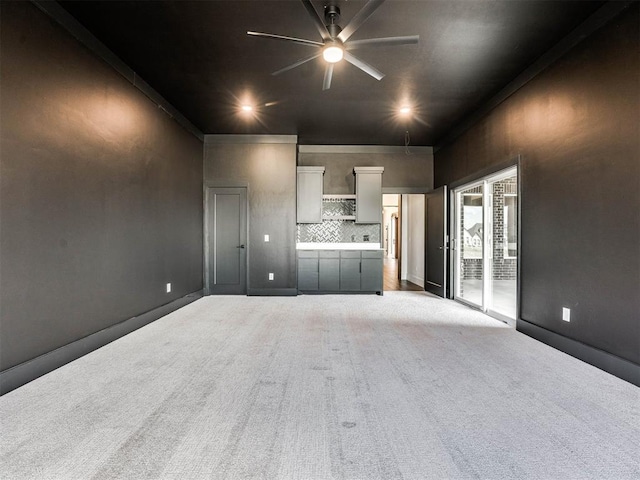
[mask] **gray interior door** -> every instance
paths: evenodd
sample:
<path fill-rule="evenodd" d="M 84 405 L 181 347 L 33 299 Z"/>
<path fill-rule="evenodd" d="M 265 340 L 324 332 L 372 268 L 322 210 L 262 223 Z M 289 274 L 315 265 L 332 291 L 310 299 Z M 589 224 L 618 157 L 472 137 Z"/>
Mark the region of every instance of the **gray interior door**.
<path fill-rule="evenodd" d="M 447 253 L 448 247 L 446 235 L 446 223 L 447 219 L 446 210 L 446 186 L 443 186 L 430 193 L 425 195 L 425 212 L 426 216 L 425 225 L 426 230 L 425 237 L 425 290 L 442 297 L 446 297 L 446 271 Z"/>
<path fill-rule="evenodd" d="M 246 220 L 247 212 L 246 203 L 247 199 L 246 188 L 210 188 L 208 197 L 210 217 L 208 229 L 209 241 L 209 275 L 208 282 L 210 294 L 246 294 L 246 260 L 247 250 L 246 245 L 247 229 Z"/>

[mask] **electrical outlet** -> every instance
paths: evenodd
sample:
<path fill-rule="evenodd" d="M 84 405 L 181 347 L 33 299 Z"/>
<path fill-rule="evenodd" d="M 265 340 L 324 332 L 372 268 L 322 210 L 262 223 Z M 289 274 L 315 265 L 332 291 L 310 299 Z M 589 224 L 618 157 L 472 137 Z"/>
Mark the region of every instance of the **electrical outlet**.
<path fill-rule="evenodd" d="M 269 234 L 265 234 L 264 237 L 264 242 L 268 242 L 270 241 L 270 237 Z"/>
<path fill-rule="evenodd" d="M 268 279 L 271 281 L 274 280 L 274 273 L 269 273 L 268 275 Z"/>
<path fill-rule="evenodd" d="M 565 307 L 563 307 L 562 310 L 562 320 L 568 322 L 570 322 L 570 309 Z"/>
<path fill-rule="evenodd" d="M 166 286 L 166 293 L 170 293 L 172 289 L 172 287 L 171 283 L 167 283 Z"/>

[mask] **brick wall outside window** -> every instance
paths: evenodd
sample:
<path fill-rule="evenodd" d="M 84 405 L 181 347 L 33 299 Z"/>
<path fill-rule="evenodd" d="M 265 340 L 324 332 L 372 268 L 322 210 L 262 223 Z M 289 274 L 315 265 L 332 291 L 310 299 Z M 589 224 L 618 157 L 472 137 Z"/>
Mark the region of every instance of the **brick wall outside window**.
<path fill-rule="evenodd" d="M 517 194 L 517 181 L 514 176 L 493 184 L 493 232 L 494 236 L 493 241 L 493 278 L 496 280 L 515 280 L 517 276 L 517 258 L 505 258 L 505 241 L 504 216 L 505 194 Z M 462 259 L 462 280 L 481 280 L 483 275 L 483 259 Z M 461 209 L 460 215 L 464 216 L 464 209 Z M 462 224 L 464 219 L 461 219 Z"/>

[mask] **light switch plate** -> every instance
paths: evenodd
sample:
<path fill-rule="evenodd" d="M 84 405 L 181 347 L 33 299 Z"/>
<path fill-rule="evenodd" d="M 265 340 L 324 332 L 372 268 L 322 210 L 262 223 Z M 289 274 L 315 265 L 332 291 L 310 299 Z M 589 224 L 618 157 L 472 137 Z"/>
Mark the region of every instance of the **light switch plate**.
<path fill-rule="evenodd" d="M 264 237 L 264 242 L 268 242 L 270 241 L 270 237 L 269 234 L 265 234 Z"/>
<path fill-rule="evenodd" d="M 172 288 L 172 287 L 171 283 L 167 283 L 166 286 L 166 293 L 170 293 Z"/>
<path fill-rule="evenodd" d="M 570 309 L 565 307 L 563 307 L 562 312 L 562 320 L 568 322 L 570 322 Z"/>
<path fill-rule="evenodd" d="M 269 273 L 268 275 L 268 279 L 270 280 L 274 280 L 274 273 Z"/>

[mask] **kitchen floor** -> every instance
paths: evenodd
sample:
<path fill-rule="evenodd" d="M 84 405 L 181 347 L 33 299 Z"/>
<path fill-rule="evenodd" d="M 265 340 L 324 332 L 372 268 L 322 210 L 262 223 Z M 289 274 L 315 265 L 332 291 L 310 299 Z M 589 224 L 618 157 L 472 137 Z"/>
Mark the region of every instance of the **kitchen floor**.
<path fill-rule="evenodd" d="M 408 281 L 398 279 L 398 259 L 384 256 L 384 291 L 423 291 L 424 289 L 418 285 Z"/>

